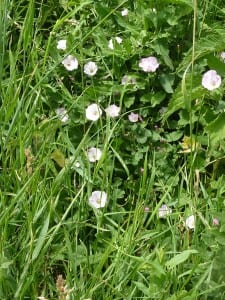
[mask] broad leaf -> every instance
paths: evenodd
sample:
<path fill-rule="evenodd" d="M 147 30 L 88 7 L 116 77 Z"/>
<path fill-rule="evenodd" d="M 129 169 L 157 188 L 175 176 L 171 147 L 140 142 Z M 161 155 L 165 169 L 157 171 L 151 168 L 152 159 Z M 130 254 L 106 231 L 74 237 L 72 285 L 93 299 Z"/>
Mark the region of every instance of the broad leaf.
<path fill-rule="evenodd" d="M 222 76 L 225 76 L 225 63 L 223 62 L 218 58 L 213 55 L 208 55 L 207 57 L 207 61 L 209 68 L 218 71 L 216 72 Z"/>
<path fill-rule="evenodd" d="M 164 119 L 165 120 L 171 115 L 178 110 L 183 109 L 181 108 L 186 108 L 187 106 L 186 102 L 189 101 L 191 106 L 192 101 L 197 99 L 202 96 L 205 92 L 202 87 L 201 84 L 201 76 L 193 76 L 193 78 L 191 78 L 191 74 L 188 74 L 184 80 L 179 84 L 172 97 L 170 101 L 168 106 L 168 110 L 165 112 L 163 120 Z M 185 85 L 185 90 L 184 88 Z"/>
<path fill-rule="evenodd" d="M 219 140 L 221 140 L 225 138 L 225 113 L 221 113 L 218 117 L 207 126 L 206 131 L 208 132 L 210 139 L 211 144 L 212 146 L 216 144 Z"/>
<path fill-rule="evenodd" d="M 165 265 L 167 266 L 165 267 L 172 268 L 176 267 L 176 266 L 181 264 L 187 260 L 191 254 L 195 254 L 199 252 L 198 251 L 193 249 L 194 250 L 189 249 L 191 250 L 186 250 L 178 254 L 168 261 L 167 261 Z"/>
<path fill-rule="evenodd" d="M 64 154 L 59 150 L 57 149 L 53 151 L 51 155 L 51 159 L 53 159 L 62 169 L 65 165 L 65 159 Z"/>

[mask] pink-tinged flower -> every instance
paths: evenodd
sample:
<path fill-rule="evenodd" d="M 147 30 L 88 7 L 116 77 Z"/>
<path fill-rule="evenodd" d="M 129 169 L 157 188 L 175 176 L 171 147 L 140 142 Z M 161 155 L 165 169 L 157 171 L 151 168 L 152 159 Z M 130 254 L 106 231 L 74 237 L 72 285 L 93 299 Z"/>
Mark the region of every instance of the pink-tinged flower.
<path fill-rule="evenodd" d="M 67 122 L 69 119 L 69 117 L 67 111 L 64 107 L 60 107 L 62 108 L 57 108 L 55 111 L 57 116 L 61 121 L 63 123 Z"/>
<path fill-rule="evenodd" d="M 105 111 L 107 116 L 113 118 L 118 117 L 118 115 L 119 117 L 120 107 L 116 106 L 118 105 L 113 104 L 109 106 L 105 109 Z"/>
<path fill-rule="evenodd" d="M 202 81 L 202 86 L 210 91 L 214 90 L 215 89 L 220 87 L 221 83 L 221 79 L 220 74 L 219 76 L 215 70 L 210 70 L 203 74 Z"/>
<path fill-rule="evenodd" d="M 68 71 L 72 71 L 78 68 L 78 61 L 74 56 L 70 55 L 68 55 L 62 62 L 62 63 L 64 66 Z"/>
<path fill-rule="evenodd" d="M 225 62 L 225 51 L 221 52 L 220 56 L 223 61 Z"/>
<path fill-rule="evenodd" d="M 143 58 L 141 59 L 139 63 L 139 67 L 145 72 L 155 72 L 156 70 L 159 66 L 159 64 L 156 57 L 150 56 L 151 57 Z"/>
<path fill-rule="evenodd" d="M 164 204 L 159 208 L 158 213 L 159 218 L 166 218 L 167 216 L 168 215 L 172 213 L 172 209 L 170 208 L 165 204 Z"/>
<path fill-rule="evenodd" d="M 217 226 L 215 227 L 219 226 L 219 220 L 217 218 L 213 218 L 212 222 L 214 226 Z"/>
<path fill-rule="evenodd" d="M 134 114 L 136 113 L 131 112 L 128 116 L 129 121 L 133 123 L 139 122 L 138 121 L 140 117 L 139 114 Z"/>
<path fill-rule="evenodd" d="M 150 210 L 150 208 L 149 207 L 145 207 L 144 210 L 144 212 L 149 212 Z"/>
<path fill-rule="evenodd" d="M 127 16 L 129 12 L 127 8 L 126 8 L 122 10 L 121 13 L 122 16 Z"/>
<path fill-rule="evenodd" d="M 118 37 L 115 37 L 115 39 L 110 39 L 108 45 L 109 48 L 113 50 L 114 49 L 114 45 L 116 41 L 119 45 L 120 44 L 122 43 L 122 38 Z"/>
<path fill-rule="evenodd" d="M 93 191 L 89 199 L 89 204 L 94 208 L 99 209 L 97 208 L 102 208 L 106 205 L 107 201 L 107 196 L 106 192 L 102 191 Z"/>
<path fill-rule="evenodd" d="M 67 44 L 67 40 L 59 40 L 57 43 L 57 49 L 60 50 L 66 50 Z"/>
<path fill-rule="evenodd" d="M 132 84 L 136 84 L 136 79 L 131 77 L 132 76 L 125 75 L 122 77 L 121 84 L 123 85 Z"/>
<path fill-rule="evenodd" d="M 89 76 L 94 76 L 96 73 L 98 69 L 97 64 L 94 62 L 88 62 L 88 63 L 84 65 L 84 73 L 88 75 Z"/>
<path fill-rule="evenodd" d="M 192 216 L 187 217 L 185 223 L 186 227 L 189 229 L 195 229 L 195 219 L 194 215 L 190 215 Z"/>
<path fill-rule="evenodd" d="M 85 111 L 86 113 L 86 117 L 87 119 L 92 121 L 96 121 L 101 117 L 102 113 L 102 111 L 100 107 L 96 104 L 92 104 L 88 106 Z"/>
<path fill-rule="evenodd" d="M 91 162 L 95 162 L 99 160 L 100 160 L 100 159 L 102 155 L 102 151 L 98 148 L 93 147 L 89 148 L 87 152 L 88 160 Z"/>

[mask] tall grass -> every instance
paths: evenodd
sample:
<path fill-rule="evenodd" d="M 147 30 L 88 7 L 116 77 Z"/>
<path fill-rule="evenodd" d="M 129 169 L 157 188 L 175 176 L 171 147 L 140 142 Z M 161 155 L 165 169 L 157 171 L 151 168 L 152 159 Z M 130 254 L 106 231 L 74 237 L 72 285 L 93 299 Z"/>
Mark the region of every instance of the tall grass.
<path fill-rule="evenodd" d="M 206 1 L 202 3 L 185 1 L 105 1 L 35 1 L 1 0 L 0 5 L 0 121 L 1 125 L 0 180 L 0 230 L 1 236 L 0 251 L 0 299 L 116 299 L 223 299 L 225 291 L 223 270 L 224 228 L 224 172 L 219 170 L 223 166 L 216 147 L 208 151 L 218 164 L 211 161 L 198 168 L 199 157 L 194 139 L 196 135 L 196 109 L 192 101 L 195 96 L 195 76 L 198 69 L 202 71 L 204 63 L 195 62 L 201 55 L 198 46 L 208 22 L 212 21 L 222 30 L 222 25 L 218 21 L 224 13 L 222 1 Z M 96 123 L 87 121 L 85 117 L 85 107 L 94 102 L 104 107 L 115 102 L 122 110 L 117 120 L 103 116 Z M 139 72 L 136 61 L 143 56 L 147 56 L 149 49 L 161 57 L 162 74 L 155 78 Z M 87 202 L 93 190 L 107 191 L 108 203 L 103 209 L 93 209 Z M 76 53 L 79 59 L 79 70 L 71 73 L 64 69 L 61 62 L 67 55 Z M 82 71 L 84 63 L 91 58 L 97 62 L 99 69 L 95 78 L 86 78 Z M 177 120 L 182 108 L 178 98 L 180 84 L 188 111 L 188 121 L 183 117 L 180 127 L 176 129 Z M 102 157 L 96 164 L 87 160 L 87 149 L 93 145 L 102 149 Z M 181 138 L 188 134 L 191 138 L 191 144 L 195 149 L 189 156 L 181 152 Z M 120 35 L 124 37 L 123 46 L 115 45 L 114 51 L 108 50 L 108 40 Z M 70 117 L 67 123 L 62 123 L 54 110 L 65 106 Z M 138 81 L 134 88 L 129 85 L 121 86 L 121 77 L 127 73 Z M 65 52 L 61 52 L 56 48 L 57 40 L 67 38 L 69 46 Z M 143 120 L 131 125 L 127 118 L 131 111 L 139 113 Z M 159 218 L 159 211 L 164 203 L 172 210 L 165 218 Z M 185 222 L 189 215 L 194 215 L 196 222 L 194 230 L 188 228 Z M 157 113 L 169 102 L 169 107 L 164 120 Z M 186 78 L 181 72 L 186 65 L 186 60 L 192 64 Z M 121 16 L 121 10 L 127 7 L 130 11 L 127 19 Z M 168 20 L 166 5 L 175 14 Z M 203 110 L 198 111 L 200 119 L 207 112 Z M 191 33 L 185 31 L 186 25 L 193 29 Z M 188 39 L 181 45 L 183 34 Z M 191 94 L 189 88 L 189 76 L 191 76 Z M 215 177 L 208 175 L 214 172 Z"/>

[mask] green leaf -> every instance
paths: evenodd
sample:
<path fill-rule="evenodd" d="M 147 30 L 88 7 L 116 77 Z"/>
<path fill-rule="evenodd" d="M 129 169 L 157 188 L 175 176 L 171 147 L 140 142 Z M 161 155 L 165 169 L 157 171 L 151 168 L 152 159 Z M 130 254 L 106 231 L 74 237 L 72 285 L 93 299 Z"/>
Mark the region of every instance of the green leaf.
<path fill-rule="evenodd" d="M 0 264 L 0 269 L 8 269 L 13 263 L 13 261 L 6 261 Z"/>
<path fill-rule="evenodd" d="M 159 92 L 157 92 L 153 94 L 154 93 L 147 93 L 141 96 L 140 101 L 143 103 L 149 103 L 147 104 L 151 103 L 152 105 L 152 107 L 154 107 L 159 104 L 164 100 L 166 96 L 165 92 L 161 91 Z"/>
<path fill-rule="evenodd" d="M 168 106 L 168 110 L 164 113 L 163 119 L 165 120 L 176 111 L 187 106 L 186 102 L 188 98 L 190 102 L 190 103 L 194 100 L 199 98 L 204 95 L 205 92 L 201 85 L 201 76 L 193 76 L 193 79 L 191 74 L 187 74 L 186 78 L 179 84 L 172 97 L 170 101 Z M 185 84 L 184 83 L 185 80 Z M 184 88 L 185 85 L 185 89 Z"/>
<path fill-rule="evenodd" d="M 215 238 L 217 242 L 221 245 L 225 246 L 225 236 L 224 232 L 221 232 L 217 234 L 216 238 Z"/>
<path fill-rule="evenodd" d="M 212 25 L 209 30 L 209 31 L 205 32 L 206 37 L 204 37 L 198 40 L 195 44 L 195 61 L 203 57 L 206 57 L 212 53 L 222 51 L 225 49 L 225 33 L 224 29 L 218 28 L 218 26 L 215 22 L 214 27 Z M 179 66 L 177 70 L 178 73 L 182 72 L 188 68 L 186 67 L 190 66 L 190 64 L 193 58 L 192 57 L 192 47 L 186 54 L 183 60 Z"/>
<path fill-rule="evenodd" d="M 128 178 L 129 178 L 130 174 L 129 175 L 129 170 L 126 164 L 120 154 L 111 146 L 111 148 L 114 154 L 117 158 L 121 164 L 124 169 L 126 173 Z"/>
<path fill-rule="evenodd" d="M 158 41 L 153 44 L 152 43 L 152 48 L 155 50 L 158 55 L 162 56 L 163 59 L 166 65 L 172 70 L 174 70 L 173 62 L 172 61 L 169 56 L 169 52 L 168 48 L 167 41 L 162 39 L 163 40 L 156 40 Z"/>
<path fill-rule="evenodd" d="M 169 142 L 173 142 L 178 140 L 183 136 L 183 132 L 179 131 L 173 131 L 175 132 L 168 133 L 166 136 L 166 141 Z"/>
<path fill-rule="evenodd" d="M 208 55 L 207 57 L 207 61 L 208 65 L 210 68 L 211 69 L 216 70 L 221 76 L 225 76 L 225 63 L 223 62 L 218 58 L 213 55 Z"/>
<path fill-rule="evenodd" d="M 166 96 L 165 92 L 159 92 L 155 93 L 151 98 L 151 102 L 153 108 L 154 107 L 159 104 L 164 100 Z"/>
<path fill-rule="evenodd" d="M 169 4 L 173 3 L 174 4 L 184 4 L 192 8 L 193 8 L 193 4 L 192 1 L 188 0 L 163 0 L 163 2 L 167 2 Z"/>
<path fill-rule="evenodd" d="M 208 132 L 210 139 L 211 144 L 212 146 L 216 144 L 219 140 L 221 140 L 225 138 L 225 113 L 221 113 L 219 116 L 206 127 L 206 131 Z"/>
<path fill-rule="evenodd" d="M 53 159 L 62 169 L 65 165 L 65 159 L 64 155 L 60 150 L 56 149 L 56 151 L 55 149 L 51 155 L 51 159 Z"/>
<path fill-rule="evenodd" d="M 155 261 L 151 262 L 151 265 L 156 272 L 156 273 L 158 277 L 162 275 L 166 275 L 166 273 L 162 266 L 158 260 L 153 260 Z"/>
<path fill-rule="evenodd" d="M 64 0 L 59 0 L 59 3 L 62 8 L 66 11 L 68 11 L 69 8 L 68 1 Z"/>
<path fill-rule="evenodd" d="M 144 284 L 140 282 L 134 281 L 133 283 L 135 284 L 138 289 L 139 290 L 145 294 L 146 296 L 150 296 L 150 292 L 149 288 L 144 285 Z"/>
<path fill-rule="evenodd" d="M 129 108 L 134 104 L 135 98 L 134 96 L 129 96 L 131 97 L 124 97 L 124 104 L 126 108 Z"/>
<path fill-rule="evenodd" d="M 47 234 L 49 226 L 50 215 L 48 215 L 46 219 L 40 232 L 40 234 L 37 240 L 36 245 L 33 252 L 32 257 L 32 261 L 34 261 L 38 256 L 46 240 L 47 236 Z"/>
<path fill-rule="evenodd" d="M 172 268 L 176 267 L 176 266 L 181 264 L 188 259 L 191 254 L 197 254 L 198 252 L 199 251 L 192 249 L 194 250 L 186 250 L 178 254 L 168 261 L 167 261 L 165 265 L 167 266 L 165 267 Z"/>
<path fill-rule="evenodd" d="M 23 25 L 22 33 L 23 37 L 23 47 L 24 51 L 27 50 L 28 46 L 31 46 L 32 34 L 34 18 L 34 1 L 30 1 L 29 4 L 26 15 Z"/>
<path fill-rule="evenodd" d="M 174 76 L 170 74 L 163 74 L 159 77 L 160 81 L 160 82 L 162 86 L 167 93 L 173 93 L 174 91 L 172 87 L 174 80 Z"/>

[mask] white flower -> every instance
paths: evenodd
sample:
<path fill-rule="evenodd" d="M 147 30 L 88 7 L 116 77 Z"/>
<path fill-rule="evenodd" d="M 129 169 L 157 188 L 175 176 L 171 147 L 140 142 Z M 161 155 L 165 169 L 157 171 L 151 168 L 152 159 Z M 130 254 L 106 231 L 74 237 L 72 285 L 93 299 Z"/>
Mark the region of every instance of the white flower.
<path fill-rule="evenodd" d="M 69 115 L 68 117 L 67 110 L 63 107 L 59 108 L 58 107 L 55 111 L 57 116 L 61 121 L 62 122 L 64 123 L 68 121 L 69 119 Z"/>
<path fill-rule="evenodd" d="M 215 89 L 220 87 L 221 83 L 221 79 L 220 74 L 219 76 L 215 70 L 210 70 L 203 74 L 202 81 L 202 86 L 210 91 L 214 90 Z"/>
<path fill-rule="evenodd" d="M 71 168 L 80 168 L 81 166 L 80 162 L 77 160 L 75 160 L 74 156 L 70 156 L 66 161 L 69 165 L 70 164 L 72 163 Z"/>
<path fill-rule="evenodd" d="M 96 121 L 101 117 L 102 113 L 102 111 L 100 107 L 96 104 L 93 104 L 89 105 L 86 109 L 86 117 L 87 119 L 92 121 Z"/>
<path fill-rule="evenodd" d="M 126 8 L 122 10 L 121 13 L 122 16 L 127 16 L 129 11 L 128 10 L 127 8 Z"/>
<path fill-rule="evenodd" d="M 133 123 L 138 122 L 139 118 L 139 114 L 134 114 L 136 113 L 131 112 L 128 116 L 129 121 Z"/>
<path fill-rule="evenodd" d="M 113 43 L 112 39 L 110 39 L 108 45 L 108 46 L 110 49 L 114 49 Z"/>
<path fill-rule="evenodd" d="M 221 52 L 220 56 L 223 61 L 225 62 L 225 52 L 223 52 L 225 51 Z"/>
<path fill-rule="evenodd" d="M 192 216 L 187 217 L 185 223 L 186 227 L 190 229 L 194 229 L 195 227 L 195 219 L 194 215 L 190 215 Z"/>
<path fill-rule="evenodd" d="M 121 44 L 122 42 L 122 38 L 118 37 L 115 37 L 115 39 L 117 42 L 117 43 Z"/>
<path fill-rule="evenodd" d="M 159 208 L 158 213 L 159 218 L 166 218 L 166 216 L 172 213 L 172 209 L 170 208 L 165 204 L 164 204 Z"/>
<path fill-rule="evenodd" d="M 113 50 L 114 48 L 114 43 L 113 39 L 110 39 L 109 44 L 108 42 L 108 47 Z M 122 42 L 122 38 L 118 37 L 115 37 L 115 41 L 119 44 L 123 43 Z"/>
<path fill-rule="evenodd" d="M 159 64 L 156 57 L 150 56 L 151 57 L 143 58 L 141 59 L 139 63 L 139 67 L 145 72 L 155 72 L 156 70 L 159 66 Z"/>
<path fill-rule="evenodd" d="M 62 63 L 64 66 L 68 71 L 72 71 L 78 68 L 78 60 L 74 57 L 72 55 L 68 55 L 62 62 Z"/>
<path fill-rule="evenodd" d="M 120 107 L 116 106 L 118 105 L 113 104 L 109 106 L 105 109 L 105 111 L 107 116 L 113 118 L 118 117 L 118 115 L 119 117 Z"/>
<path fill-rule="evenodd" d="M 131 84 L 136 84 L 136 79 L 129 76 L 128 75 L 124 75 L 122 78 L 121 83 L 122 85 Z"/>
<path fill-rule="evenodd" d="M 76 168 L 80 168 L 81 166 L 79 162 L 80 161 L 75 161 L 74 164 L 75 169 Z"/>
<path fill-rule="evenodd" d="M 98 69 L 97 64 L 94 62 L 88 62 L 88 63 L 84 65 L 84 73 L 88 75 L 89 76 L 94 76 L 96 73 Z"/>
<path fill-rule="evenodd" d="M 88 158 L 90 162 L 95 162 L 99 160 L 100 160 L 100 159 L 102 155 L 102 151 L 98 148 L 92 147 L 88 149 L 87 154 Z"/>
<path fill-rule="evenodd" d="M 107 201 L 107 196 L 106 192 L 102 191 L 93 191 L 89 199 L 89 204 L 94 208 L 102 208 L 106 205 Z"/>
<path fill-rule="evenodd" d="M 67 40 L 59 40 L 57 43 L 57 49 L 62 50 L 66 50 L 66 48 Z"/>

